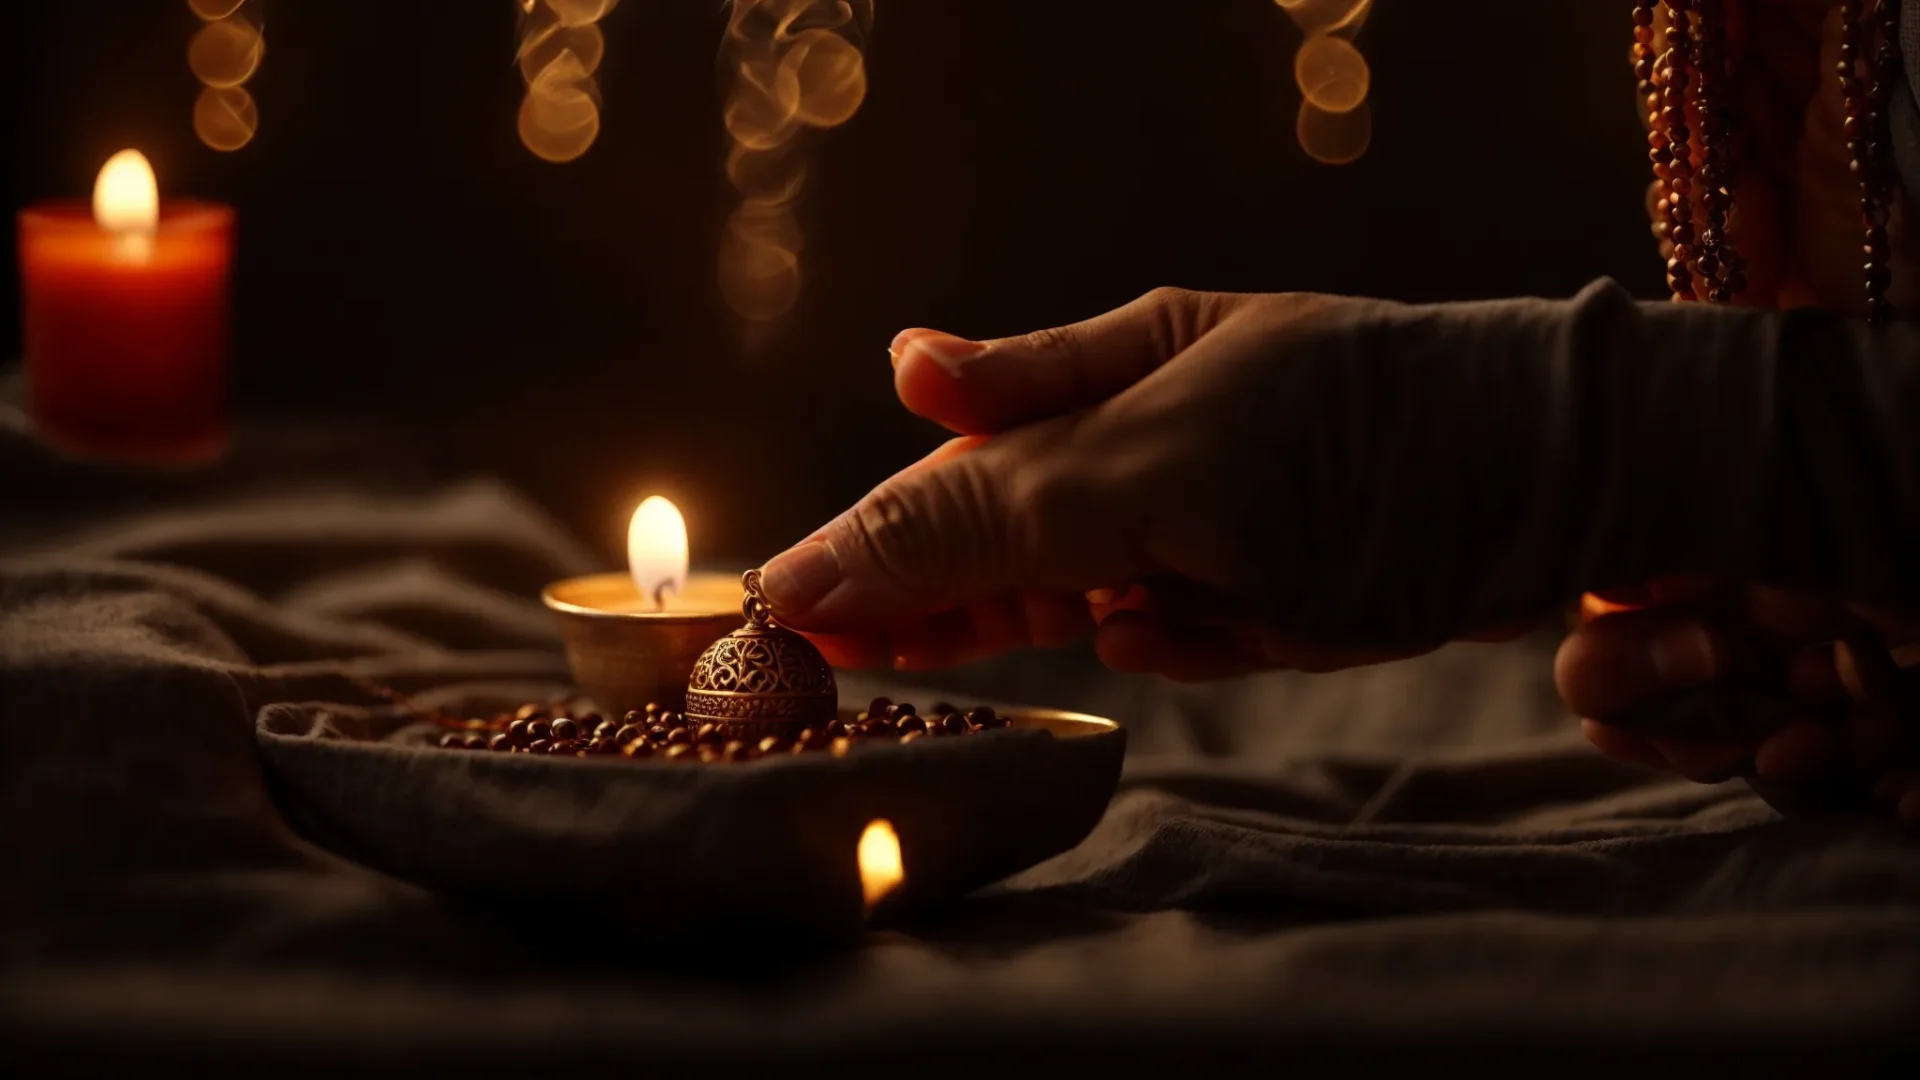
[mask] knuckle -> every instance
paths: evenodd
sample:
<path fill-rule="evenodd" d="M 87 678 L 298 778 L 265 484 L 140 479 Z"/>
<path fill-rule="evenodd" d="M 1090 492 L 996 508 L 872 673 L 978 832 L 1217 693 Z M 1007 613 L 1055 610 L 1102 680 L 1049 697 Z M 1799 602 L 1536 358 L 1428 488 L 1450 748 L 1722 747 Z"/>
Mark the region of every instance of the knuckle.
<path fill-rule="evenodd" d="M 1072 356 L 1078 354 L 1080 347 L 1079 336 L 1073 327 L 1053 327 L 1025 334 L 1021 339 L 1021 345 L 1026 350 L 1039 355 Z"/>
<path fill-rule="evenodd" d="M 1186 304 L 1199 295 L 1190 290 L 1172 286 L 1161 286 L 1151 290 L 1141 297 L 1141 303 L 1151 307 L 1172 307 Z"/>
<path fill-rule="evenodd" d="M 903 591 L 918 594 L 948 591 L 966 577 L 986 569 L 982 564 L 997 547 L 989 541 L 999 533 L 1000 506 L 984 473 L 963 459 L 941 468 L 931 469 L 882 485 L 861 501 L 847 519 L 848 541 L 889 584 Z"/>

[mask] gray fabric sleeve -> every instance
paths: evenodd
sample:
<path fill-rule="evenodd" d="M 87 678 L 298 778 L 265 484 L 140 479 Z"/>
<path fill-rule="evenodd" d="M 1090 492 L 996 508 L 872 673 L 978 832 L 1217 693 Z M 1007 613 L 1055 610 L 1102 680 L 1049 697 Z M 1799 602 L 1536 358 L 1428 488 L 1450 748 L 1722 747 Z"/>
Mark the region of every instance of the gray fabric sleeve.
<path fill-rule="evenodd" d="M 1334 333 L 1330 362 L 1311 365 L 1315 386 L 1294 388 L 1319 414 L 1282 451 L 1278 482 L 1295 492 L 1270 504 L 1285 511 L 1253 525 L 1266 555 L 1262 595 L 1271 617 L 1335 644 L 1425 643 L 1543 612 L 1587 589 L 1635 583 L 1665 572 L 1706 571 L 1843 593 L 1850 598 L 1920 606 L 1920 330 L 1902 324 L 1878 329 L 1812 312 L 1781 313 L 1634 301 L 1614 283 L 1602 280 L 1571 300 L 1371 307 Z"/>

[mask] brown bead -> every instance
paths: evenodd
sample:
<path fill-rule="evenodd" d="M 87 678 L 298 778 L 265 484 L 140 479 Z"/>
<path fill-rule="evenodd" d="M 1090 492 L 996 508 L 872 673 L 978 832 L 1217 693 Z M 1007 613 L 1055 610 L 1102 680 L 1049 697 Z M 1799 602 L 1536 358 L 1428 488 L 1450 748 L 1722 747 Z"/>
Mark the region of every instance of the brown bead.
<path fill-rule="evenodd" d="M 493 736 L 487 743 L 488 749 L 495 752 L 510 752 L 514 747 L 511 737 L 504 732 Z"/>
<path fill-rule="evenodd" d="M 970 710 L 967 715 L 967 719 L 972 726 L 982 728 L 997 728 L 1005 725 L 1005 721 L 990 707 L 982 706 Z"/>
<path fill-rule="evenodd" d="M 943 718 L 941 722 L 944 733 L 950 736 L 966 735 L 970 729 L 965 715 L 956 712 Z"/>
<path fill-rule="evenodd" d="M 876 737 L 894 734 L 895 729 L 893 721 L 885 717 L 878 717 L 870 720 L 859 728 L 859 733 L 864 736 Z"/>
<path fill-rule="evenodd" d="M 693 734 L 683 727 L 676 727 L 669 730 L 665 740 L 668 745 L 690 745 L 693 741 Z"/>
<path fill-rule="evenodd" d="M 710 745 L 703 745 L 697 748 L 698 760 L 702 763 L 709 764 L 716 763 L 722 760 L 722 753 L 717 747 Z"/>
<path fill-rule="evenodd" d="M 823 741 L 820 732 L 813 728 L 804 728 L 797 736 L 794 743 L 795 747 L 802 749 L 810 747 Z"/>
<path fill-rule="evenodd" d="M 675 743 L 667 747 L 663 752 L 663 757 L 668 760 L 675 761 L 696 757 L 693 747 L 687 743 Z"/>
<path fill-rule="evenodd" d="M 528 731 L 527 721 L 520 719 L 515 719 L 508 726 L 507 733 L 514 744 L 522 746 L 531 741 Z"/>
<path fill-rule="evenodd" d="M 746 748 L 745 743 L 739 740 L 729 740 L 722 746 L 721 751 L 723 758 L 728 761 L 738 761 Z"/>
<path fill-rule="evenodd" d="M 646 735 L 649 740 L 657 744 L 665 744 L 671 730 L 661 725 L 655 724 L 647 728 Z"/>
<path fill-rule="evenodd" d="M 645 733 L 638 726 L 628 725 L 620 728 L 612 735 L 612 741 L 617 745 L 623 746 L 636 741 L 644 741 Z"/>
<path fill-rule="evenodd" d="M 657 716 L 662 713 L 662 706 L 656 702 L 648 702 L 644 707 L 645 714 L 650 717 Z"/>
<path fill-rule="evenodd" d="M 558 741 L 569 741 L 579 738 L 581 734 L 581 728 L 577 721 L 571 718 L 562 717 L 551 722 L 550 728 L 553 738 Z"/>
<path fill-rule="evenodd" d="M 486 736 L 476 733 L 467 735 L 463 741 L 464 748 L 470 750 L 485 750 L 488 746 L 488 740 Z"/>
<path fill-rule="evenodd" d="M 925 736 L 925 731 L 909 731 L 899 736 L 899 742 L 904 745 L 920 739 Z"/>
<path fill-rule="evenodd" d="M 583 731 L 591 731 L 603 723 L 608 723 L 610 719 L 597 712 L 588 710 L 576 713 L 572 716 L 579 724 Z"/>
<path fill-rule="evenodd" d="M 438 742 L 439 747 L 446 749 L 461 749 L 464 745 L 464 737 L 454 733 L 442 734 Z"/>
<path fill-rule="evenodd" d="M 916 707 L 910 703 L 896 703 L 885 710 L 884 714 L 887 719 L 895 720 L 903 716 L 916 713 Z"/>
<path fill-rule="evenodd" d="M 544 719 L 548 716 L 546 708 L 538 704 L 529 703 L 519 707 L 515 714 L 516 719 L 530 722 L 537 719 Z"/>
<path fill-rule="evenodd" d="M 829 744 L 829 750 L 832 756 L 837 758 L 844 757 L 852 750 L 852 740 L 845 738 L 836 738 Z"/>
<path fill-rule="evenodd" d="M 543 718 L 529 720 L 527 727 L 528 739 L 535 741 L 553 739 L 551 722 Z"/>
<path fill-rule="evenodd" d="M 925 733 L 928 729 L 927 721 L 915 714 L 908 714 L 899 718 L 896 722 L 896 729 L 903 734 L 914 734 Z"/>
<path fill-rule="evenodd" d="M 629 710 L 624 714 L 623 721 L 624 725 L 642 726 L 646 726 L 647 720 L 646 715 L 637 710 Z"/>
<path fill-rule="evenodd" d="M 894 704 L 890 698 L 883 696 L 872 699 L 865 711 L 871 716 L 883 715 Z"/>
<path fill-rule="evenodd" d="M 537 739 L 530 743 L 526 748 L 530 753 L 541 754 L 549 753 L 553 743 L 546 739 Z"/>
<path fill-rule="evenodd" d="M 844 738 L 848 732 L 848 725 L 839 719 L 835 719 L 825 726 L 823 734 L 827 739 Z"/>
<path fill-rule="evenodd" d="M 654 747 L 645 740 L 636 740 L 619 747 L 618 752 L 630 759 L 646 759 L 652 757 L 655 752 Z"/>
<path fill-rule="evenodd" d="M 789 748 L 789 743 L 777 736 L 766 736 L 757 745 L 757 750 L 760 754 L 765 755 L 786 752 Z"/>
<path fill-rule="evenodd" d="M 718 725 L 711 723 L 705 723 L 700 726 L 694 736 L 695 743 L 701 745 L 718 745 L 724 741 Z"/>

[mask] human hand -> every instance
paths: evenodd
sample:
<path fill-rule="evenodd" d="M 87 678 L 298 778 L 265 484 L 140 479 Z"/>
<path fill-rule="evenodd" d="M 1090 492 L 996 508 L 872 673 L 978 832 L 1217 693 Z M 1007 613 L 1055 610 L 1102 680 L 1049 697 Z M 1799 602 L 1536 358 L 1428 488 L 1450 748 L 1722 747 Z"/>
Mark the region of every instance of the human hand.
<path fill-rule="evenodd" d="M 1321 670 L 1412 655 L 1431 647 L 1356 650 L 1323 648 L 1261 617 L 1261 598 L 1326 590 L 1311 559 L 1287 560 L 1273 538 L 1313 530 L 1303 484 L 1344 479 L 1326 459 L 1345 432 L 1335 423 L 1346 397 L 1364 391 L 1340 345 L 1387 304 L 1304 294 L 1252 296 L 1159 290 L 1121 309 L 1077 325 L 999 341 L 971 342 L 929 330 L 908 330 L 894 342 L 896 388 L 904 405 L 961 436 L 879 487 L 812 537 L 765 566 L 765 587 L 777 617 L 812 636 L 842 666 L 942 667 L 1025 645 L 1060 646 L 1097 628 L 1096 651 L 1113 668 L 1199 681 L 1280 666 Z"/>
<path fill-rule="evenodd" d="M 1828 596 L 1693 577 L 1667 579 L 1605 597 L 1628 607 L 1584 618 L 1562 646 L 1555 664 L 1556 683 L 1590 741 L 1606 754 L 1709 783 L 1742 775 L 1782 810 L 1865 800 L 1920 823 L 1920 735 L 1909 678 L 1892 662 L 1909 651 L 1897 644 L 1890 653 L 1859 633 L 1864 625 L 1894 643 L 1920 641 L 1920 623 L 1885 612 L 1848 607 Z M 1671 723 L 1681 703 L 1707 704 L 1680 724 Z M 1715 730 L 1698 730 L 1702 715 Z"/>

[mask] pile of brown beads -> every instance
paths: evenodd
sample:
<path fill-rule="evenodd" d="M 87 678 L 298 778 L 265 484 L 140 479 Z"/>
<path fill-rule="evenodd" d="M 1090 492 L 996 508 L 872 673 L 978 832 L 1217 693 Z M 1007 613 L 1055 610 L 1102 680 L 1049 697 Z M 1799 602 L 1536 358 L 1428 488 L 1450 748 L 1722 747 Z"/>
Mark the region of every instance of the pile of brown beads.
<path fill-rule="evenodd" d="M 753 745 L 723 738 L 712 723 L 690 729 L 681 714 L 655 704 L 628 713 L 617 723 L 584 706 L 525 704 L 514 712 L 461 723 L 462 731 L 446 733 L 438 740 L 441 748 L 586 758 L 618 756 L 638 760 L 655 758 L 688 763 L 745 762 L 776 755 L 822 752 L 841 757 L 859 746 L 884 743 L 907 744 L 921 739 L 965 736 L 1006 727 L 1009 721 L 985 705 L 964 711 L 939 702 L 923 715 L 914 705 L 879 696 L 865 710 L 841 716 L 818 729 L 805 729 L 792 741 L 770 736 Z"/>

